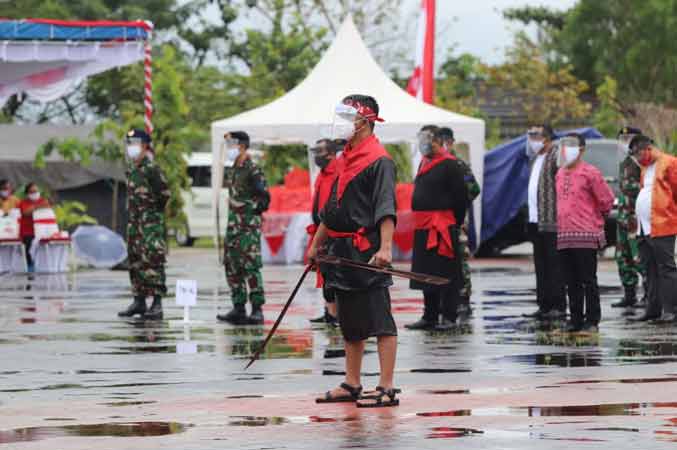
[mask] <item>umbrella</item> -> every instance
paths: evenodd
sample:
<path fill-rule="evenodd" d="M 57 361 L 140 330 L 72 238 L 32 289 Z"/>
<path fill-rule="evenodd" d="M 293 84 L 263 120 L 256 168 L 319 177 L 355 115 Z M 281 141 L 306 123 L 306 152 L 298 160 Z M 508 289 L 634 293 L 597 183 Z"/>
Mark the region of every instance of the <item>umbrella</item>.
<path fill-rule="evenodd" d="M 118 234 L 103 226 L 81 225 L 75 231 L 71 237 L 73 249 L 76 257 L 88 263 L 97 268 L 111 268 L 124 261 L 127 257 L 127 249 L 124 239 Z"/>

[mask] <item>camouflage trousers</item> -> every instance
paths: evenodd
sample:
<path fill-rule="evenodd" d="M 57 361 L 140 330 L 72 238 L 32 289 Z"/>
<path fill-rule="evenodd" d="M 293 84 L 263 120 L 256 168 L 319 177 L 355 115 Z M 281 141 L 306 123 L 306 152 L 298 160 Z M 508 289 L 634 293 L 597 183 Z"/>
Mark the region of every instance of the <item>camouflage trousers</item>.
<path fill-rule="evenodd" d="M 463 298 L 470 298 L 472 291 L 471 271 L 469 263 L 470 252 L 469 250 L 468 243 L 467 224 L 460 227 L 459 240 L 459 250 L 457 253 L 461 260 L 463 281 L 463 285 L 460 291 L 460 296 Z"/>
<path fill-rule="evenodd" d="M 163 230 L 159 230 L 157 233 L 153 232 L 143 235 L 133 235 L 128 241 L 128 256 L 129 272 L 133 295 L 146 297 L 159 295 L 160 296 L 165 296 L 167 292 L 166 283 L 165 266 L 166 258 L 166 241 L 164 235 Z"/>
<path fill-rule="evenodd" d="M 619 225 L 617 228 L 617 242 L 615 252 L 615 257 L 622 285 L 627 288 L 634 288 L 638 285 L 639 279 L 640 274 L 643 280 L 646 280 L 646 269 L 639 259 L 638 240 L 636 235 L 630 233 L 628 229 Z"/>
<path fill-rule="evenodd" d="M 234 305 L 239 305 L 247 303 L 247 287 L 249 290 L 249 300 L 252 305 L 263 305 L 265 301 L 261 271 L 262 264 L 261 247 L 261 216 L 246 212 L 240 213 L 229 211 L 228 227 L 226 235 L 224 254 L 225 271 L 228 284 L 231 291 L 231 298 Z"/>

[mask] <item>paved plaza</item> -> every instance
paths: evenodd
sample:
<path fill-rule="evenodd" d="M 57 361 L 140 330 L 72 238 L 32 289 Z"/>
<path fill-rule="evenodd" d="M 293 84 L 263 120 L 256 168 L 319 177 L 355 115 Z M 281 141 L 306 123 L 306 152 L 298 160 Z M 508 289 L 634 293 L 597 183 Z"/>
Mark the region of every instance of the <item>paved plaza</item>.
<path fill-rule="evenodd" d="M 421 293 L 409 290 L 405 280 L 396 280 L 392 291 L 393 307 L 400 334 L 396 383 L 403 391 L 399 408 L 365 410 L 349 405 L 315 405 L 314 397 L 342 382 L 343 367 L 342 340 L 338 331 L 310 326 L 308 320 L 322 311 L 320 294 L 309 277 L 264 356 L 245 372 L 245 363 L 264 338 L 301 273 L 302 266 L 267 266 L 264 271 L 267 298 L 265 326 L 237 328 L 215 322 L 216 311 L 228 309 L 228 290 L 214 250 L 180 249 L 169 255 L 168 282 L 172 296 L 176 279 L 195 279 L 198 283 L 198 306 L 191 311 L 192 318 L 202 322 L 187 328 L 169 321 L 181 319 L 184 310 L 167 299 L 164 322 L 127 321 L 115 317 L 131 300 L 127 272 L 86 270 L 66 275 L 0 275 L 0 449 L 319 449 L 350 448 L 384 449 L 471 448 L 491 449 L 616 448 L 673 448 L 677 439 L 677 327 L 633 324 L 609 305 L 622 294 L 613 261 L 605 260 L 599 265 L 603 318 L 598 336 L 562 334 L 557 324 L 545 326 L 521 316 L 535 309 L 534 276 L 530 258 L 524 254 L 473 262 L 474 316 L 450 334 L 407 331 L 403 325 L 418 319 L 422 305 Z M 378 367 L 375 342 L 368 342 L 362 382 L 368 390 L 376 384 Z"/>

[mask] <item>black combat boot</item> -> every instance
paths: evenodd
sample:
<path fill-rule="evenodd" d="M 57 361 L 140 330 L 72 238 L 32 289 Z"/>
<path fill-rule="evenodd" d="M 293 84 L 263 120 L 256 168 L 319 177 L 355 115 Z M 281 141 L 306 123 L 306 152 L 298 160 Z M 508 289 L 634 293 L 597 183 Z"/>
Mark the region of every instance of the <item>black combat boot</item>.
<path fill-rule="evenodd" d="M 147 309 L 145 300 L 145 296 L 135 296 L 133 301 L 126 310 L 118 312 L 118 317 L 132 317 L 137 314 L 142 315 L 146 313 Z"/>
<path fill-rule="evenodd" d="M 634 307 L 637 302 L 636 291 L 636 287 L 632 286 L 633 287 L 625 286 L 625 292 L 624 297 L 618 302 L 612 304 L 611 306 L 614 308 L 627 308 Z"/>
<path fill-rule="evenodd" d="M 236 304 L 231 311 L 226 314 L 222 315 L 222 314 L 217 315 L 217 320 L 226 322 L 230 323 L 234 325 L 243 325 L 247 324 L 247 317 L 245 308 L 245 304 Z"/>
<path fill-rule="evenodd" d="M 153 302 L 149 311 L 144 314 L 144 319 L 151 320 L 159 320 L 163 318 L 162 300 L 161 296 L 157 295 L 153 297 Z"/>
<path fill-rule="evenodd" d="M 248 319 L 248 323 L 252 325 L 263 325 L 264 321 L 264 317 L 262 311 L 262 305 L 252 305 L 252 310 L 250 315 Z"/>
<path fill-rule="evenodd" d="M 411 324 L 405 325 L 405 328 L 412 330 L 431 330 L 435 328 L 438 323 L 439 317 L 439 297 L 436 295 L 424 292 L 424 307 L 423 316 L 417 321 Z"/>

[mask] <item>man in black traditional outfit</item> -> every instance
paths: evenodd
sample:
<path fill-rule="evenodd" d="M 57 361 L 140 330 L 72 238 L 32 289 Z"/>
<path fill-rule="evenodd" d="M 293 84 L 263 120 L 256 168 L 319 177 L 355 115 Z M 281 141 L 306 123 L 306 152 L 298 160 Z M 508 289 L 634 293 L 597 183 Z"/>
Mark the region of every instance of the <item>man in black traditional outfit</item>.
<path fill-rule="evenodd" d="M 392 262 L 392 239 L 396 218 L 395 188 L 396 171 L 394 162 L 373 133 L 375 122 L 380 121 L 378 104 L 374 98 L 362 95 L 351 95 L 335 108 L 334 136 L 348 141 L 341 157 L 344 164 L 321 215 L 321 222 L 307 256 L 312 261 L 328 237 L 332 237 L 328 251 L 332 255 L 387 267 Z M 335 290 L 338 309 L 338 320 L 345 341 L 346 361 L 346 379 L 340 386 L 317 399 L 317 403 L 356 402 L 358 407 L 396 406 L 400 403 L 396 397 L 399 391 L 392 386 L 397 346 L 397 330 L 391 311 L 389 288 L 393 283 L 390 275 L 340 266 L 327 266 L 325 284 Z M 363 395 L 360 377 L 366 338 L 376 336 L 381 370 L 379 384 L 373 392 Z"/>
<path fill-rule="evenodd" d="M 463 285 L 462 260 L 461 248 L 459 244 L 459 231 L 465 217 L 467 204 L 467 197 L 463 166 L 451 153 L 444 150 L 444 134 L 436 126 L 427 126 L 422 128 L 418 135 L 418 147 L 423 157 L 415 180 L 412 201 L 412 209 L 414 213 L 415 229 L 412 263 L 412 271 L 440 276 L 452 280 L 449 284 L 442 286 L 433 286 L 412 280 L 410 286 L 414 290 L 423 290 L 424 300 L 424 308 L 423 317 L 418 321 L 406 327 L 412 329 L 451 329 L 456 322 L 461 289 Z M 443 321 L 438 320 L 441 311 Z"/>

